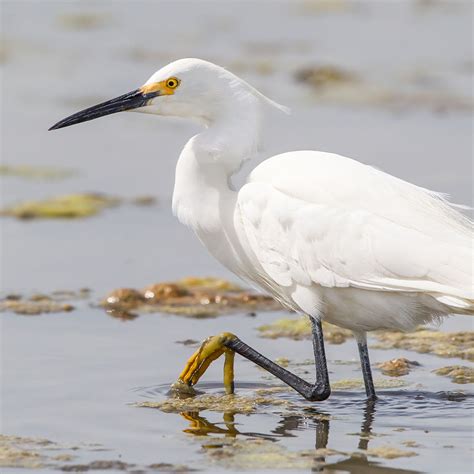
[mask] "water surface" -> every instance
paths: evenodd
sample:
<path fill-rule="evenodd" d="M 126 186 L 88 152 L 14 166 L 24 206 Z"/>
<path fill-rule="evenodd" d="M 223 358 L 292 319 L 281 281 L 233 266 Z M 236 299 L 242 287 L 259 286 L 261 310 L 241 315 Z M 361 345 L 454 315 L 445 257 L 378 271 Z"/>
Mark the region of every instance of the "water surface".
<path fill-rule="evenodd" d="M 312 357 L 310 342 L 260 339 L 255 328 L 282 314 L 234 315 L 196 321 L 169 315 L 145 315 L 128 322 L 117 320 L 90 305 L 117 287 L 138 287 L 191 275 L 213 275 L 232 278 L 171 215 L 170 204 L 176 158 L 185 141 L 199 129 L 193 124 L 136 114 L 121 114 L 49 134 L 46 129 L 59 119 L 79 109 L 136 88 L 159 67 L 176 58 L 194 56 L 215 61 L 234 70 L 271 97 L 292 108 L 293 114 L 268 116 L 265 156 L 292 149 L 321 149 L 348 155 L 426 187 L 450 194 L 455 202 L 472 205 L 472 113 L 431 103 L 376 104 L 370 94 L 363 100 L 326 100 L 294 78 L 299 69 L 313 65 L 333 65 L 353 72 L 366 83 L 413 98 L 421 93 L 472 100 L 472 5 L 467 2 L 414 2 L 341 3 L 341 9 L 326 9 L 304 2 L 3 2 L 2 157 L 4 163 L 57 166 L 77 170 L 75 175 L 65 180 L 35 181 L 6 176 L 2 181 L 3 204 L 74 192 L 94 191 L 125 197 L 156 195 L 160 204 L 150 207 L 122 206 L 88 219 L 72 221 L 34 221 L 2 220 L 2 291 L 28 294 L 86 287 L 93 289 L 90 300 L 74 303 L 78 308 L 70 313 L 26 317 L 2 313 L 2 433 L 47 438 L 64 445 L 99 442 L 107 451 L 78 450 L 73 463 L 82 464 L 99 459 L 120 459 L 139 468 L 158 462 L 181 464 L 208 472 L 259 470 L 231 459 L 217 459 L 201 447 L 210 439 L 268 440 L 284 452 L 326 448 L 346 453 L 362 453 L 357 459 L 347 454 L 319 455 L 308 465 L 287 471 L 360 472 L 470 472 L 472 464 L 472 390 L 430 372 L 445 365 L 471 365 L 466 361 L 396 350 L 372 350 L 373 363 L 403 356 L 423 364 L 403 379 L 407 386 L 381 390 L 381 401 L 369 407 L 360 388 L 336 392 L 325 403 L 311 404 L 292 393 L 275 394 L 298 405 L 290 411 L 274 407 L 246 416 L 207 411 L 183 415 L 135 407 L 134 402 L 166 399 L 166 387 L 174 380 L 193 349 L 174 342 L 188 338 L 201 339 L 221 331 L 232 331 L 268 356 L 303 361 Z M 355 343 L 327 346 L 330 374 L 333 381 L 360 377 Z M 276 383 L 247 361 L 237 359 L 237 393 L 250 396 L 256 388 Z M 199 388 L 207 393 L 221 393 L 221 363 L 213 365 Z M 384 445 L 415 452 L 417 456 L 386 459 L 362 454 Z M 457 317 L 442 325 L 443 330 L 473 329 L 470 319 Z M 368 89 L 354 89 L 359 99 Z M 310 365 L 305 378 L 314 377 Z"/>

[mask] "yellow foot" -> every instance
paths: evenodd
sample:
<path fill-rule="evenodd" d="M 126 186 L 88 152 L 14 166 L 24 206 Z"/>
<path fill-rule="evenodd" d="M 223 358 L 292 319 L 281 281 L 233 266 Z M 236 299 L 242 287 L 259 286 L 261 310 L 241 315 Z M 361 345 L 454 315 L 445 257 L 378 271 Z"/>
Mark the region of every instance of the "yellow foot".
<path fill-rule="evenodd" d="M 223 414 L 223 418 L 226 428 L 219 427 L 219 423 L 214 424 L 210 422 L 205 418 L 200 416 L 198 412 L 183 412 L 179 414 L 190 422 L 190 426 L 182 431 L 197 435 L 204 435 L 206 436 L 211 433 L 224 434 L 228 437 L 234 437 L 240 433 L 235 427 L 234 414 L 230 412 L 226 412 Z"/>
<path fill-rule="evenodd" d="M 200 347 L 188 360 L 184 369 L 181 373 L 177 382 L 172 387 L 178 388 L 182 386 L 190 387 L 194 386 L 205 372 L 211 363 L 223 354 L 225 355 L 224 370 L 224 386 L 227 394 L 234 394 L 234 352 L 226 347 L 224 343 L 229 340 L 237 338 L 234 334 L 226 332 L 216 336 L 211 336 L 204 340 Z"/>

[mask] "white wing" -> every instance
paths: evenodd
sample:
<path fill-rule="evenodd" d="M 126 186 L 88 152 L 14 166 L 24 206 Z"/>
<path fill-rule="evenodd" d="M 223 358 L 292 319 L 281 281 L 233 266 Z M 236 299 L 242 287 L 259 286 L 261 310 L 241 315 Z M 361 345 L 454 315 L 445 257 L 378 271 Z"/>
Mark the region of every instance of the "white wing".
<path fill-rule="evenodd" d="M 430 293 L 443 302 L 457 307 L 474 306 L 472 224 L 444 200 L 441 196 L 410 184 L 370 167 L 341 156 L 316 152 L 294 152 L 276 156 L 264 162 L 252 172 L 248 183 L 239 192 L 237 213 L 254 258 L 260 263 L 260 278 L 280 286 L 316 284 L 327 287 L 352 287 L 391 291 L 410 291 Z"/>

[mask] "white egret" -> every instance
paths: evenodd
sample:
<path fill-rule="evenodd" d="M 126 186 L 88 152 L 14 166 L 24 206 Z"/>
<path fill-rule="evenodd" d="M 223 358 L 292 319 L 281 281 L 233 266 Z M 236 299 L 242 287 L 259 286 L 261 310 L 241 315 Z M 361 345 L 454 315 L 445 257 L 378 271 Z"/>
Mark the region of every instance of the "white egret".
<path fill-rule="evenodd" d="M 189 387 L 195 384 L 213 360 L 225 353 L 224 383 L 228 392 L 233 392 L 233 354 L 238 353 L 275 375 L 309 400 L 325 400 L 330 394 L 321 320 L 352 330 L 357 340 L 367 396 L 375 399 L 365 332 L 377 329 L 408 330 L 452 313 L 474 314 L 472 223 L 441 195 L 419 187 L 346 157 L 318 151 L 295 151 L 271 157 L 255 168 L 242 188 L 236 192 L 229 183 L 231 177 L 259 148 L 262 113 L 265 107 L 283 108 L 222 67 L 197 59 L 183 59 L 171 63 L 159 70 L 139 89 L 77 113 L 55 124 L 51 129 L 57 129 L 121 111 L 139 108 L 142 112 L 196 119 L 205 126 L 205 130 L 191 138 L 182 151 L 177 164 L 173 200 L 173 211 L 180 221 L 193 229 L 201 241 L 220 262 L 244 280 L 270 294 L 289 309 L 309 315 L 312 322 L 317 382 L 310 384 L 266 358 L 230 333 L 209 337 L 190 359 L 180 378 Z"/>

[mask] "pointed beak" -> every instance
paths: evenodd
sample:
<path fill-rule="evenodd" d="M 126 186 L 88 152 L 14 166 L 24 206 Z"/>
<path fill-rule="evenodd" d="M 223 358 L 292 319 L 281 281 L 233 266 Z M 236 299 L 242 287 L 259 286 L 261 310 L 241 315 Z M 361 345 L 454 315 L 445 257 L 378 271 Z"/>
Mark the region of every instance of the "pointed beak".
<path fill-rule="evenodd" d="M 160 95 L 160 91 L 148 91 L 144 88 L 140 88 L 118 97 L 80 111 L 54 124 L 49 130 L 55 130 L 98 118 L 104 116 L 120 112 L 134 109 L 148 105 L 151 99 Z"/>

